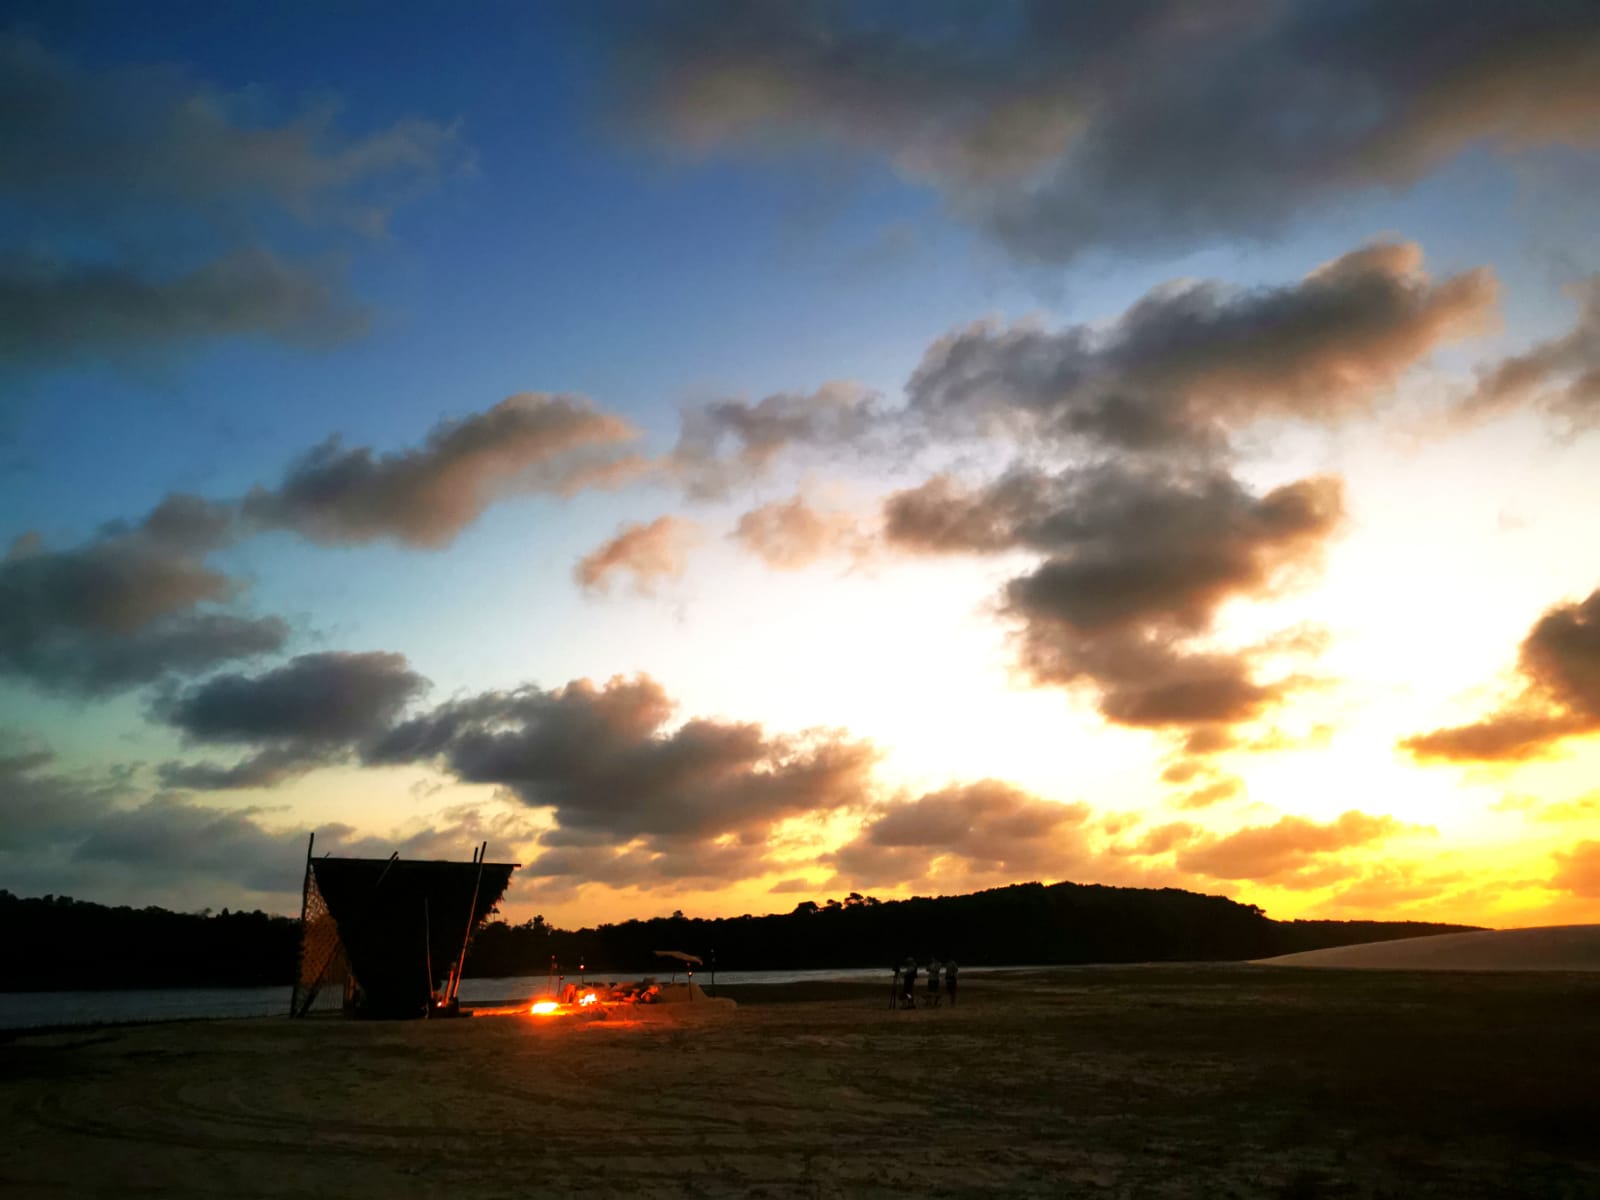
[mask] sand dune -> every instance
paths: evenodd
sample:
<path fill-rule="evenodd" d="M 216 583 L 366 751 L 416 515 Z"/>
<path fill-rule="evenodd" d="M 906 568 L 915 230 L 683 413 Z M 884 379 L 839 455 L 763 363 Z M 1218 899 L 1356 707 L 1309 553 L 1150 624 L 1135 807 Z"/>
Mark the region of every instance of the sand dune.
<path fill-rule="evenodd" d="M 1258 961 L 1264 965 L 1356 969 L 1415 970 L 1538 971 L 1600 971 L 1600 925 L 1573 925 L 1439 935 L 1354 945 L 1297 953 Z"/>

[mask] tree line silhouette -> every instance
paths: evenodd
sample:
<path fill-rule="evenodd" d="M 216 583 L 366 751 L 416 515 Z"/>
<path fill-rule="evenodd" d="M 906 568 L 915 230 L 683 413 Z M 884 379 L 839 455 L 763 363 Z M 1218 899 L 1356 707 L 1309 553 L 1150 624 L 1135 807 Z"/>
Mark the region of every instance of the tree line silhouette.
<path fill-rule="evenodd" d="M 1257 906 L 1177 889 L 1145 889 L 1070 883 L 1024 883 L 955 896 L 883 901 L 854 892 L 842 900 L 804 901 L 788 913 L 704 919 L 681 914 L 564 931 L 537 918 L 517 924 L 492 919 L 478 932 L 466 959 L 466 975 L 480 977 L 545 974 L 553 961 L 565 972 L 583 964 L 591 974 L 660 972 L 656 950 L 675 949 L 697 954 L 728 970 L 882 967 L 886 970 L 907 956 L 953 958 L 964 966 L 1244 960 L 1346 944 L 1469 930 L 1477 927 L 1417 922 L 1272 920 Z M 64 897 L 22 898 L 0 889 L 0 990 L 289 985 L 297 973 L 299 920 L 257 912 L 180 913 L 158 908 L 111 907 Z"/>

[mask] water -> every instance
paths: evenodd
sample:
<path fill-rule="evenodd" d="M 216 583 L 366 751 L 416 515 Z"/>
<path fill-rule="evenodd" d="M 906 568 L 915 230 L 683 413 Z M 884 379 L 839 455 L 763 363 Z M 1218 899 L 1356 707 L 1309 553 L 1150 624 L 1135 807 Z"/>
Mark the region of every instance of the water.
<path fill-rule="evenodd" d="M 0 993 L 0 1029 L 101 1023 L 278 1016 L 287 1013 L 291 988 L 280 984 L 273 987 Z M 717 971 L 718 985 L 780 985 L 813 981 L 878 982 L 888 986 L 891 972 L 880 968 L 857 968 L 784 971 Z M 550 978 L 544 975 L 463 980 L 459 996 L 465 1005 L 502 1003 L 547 992 Z M 343 991 L 334 987 L 320 996 L 316 1008 L 338 1008 Z M 1023 967 L 964 968 L 963 975 L 1029 969 Z M 591 975 L 588 980 L 637 979 L 637 975 Z M 710 971 L 697 971 L 695 980 L 705 987 L 711 983 Z M 657 971 L 657 978 L 670 979 L 671 971 Z M 581 983 L 579 974 L 570 974 L 567 982 Z"/>

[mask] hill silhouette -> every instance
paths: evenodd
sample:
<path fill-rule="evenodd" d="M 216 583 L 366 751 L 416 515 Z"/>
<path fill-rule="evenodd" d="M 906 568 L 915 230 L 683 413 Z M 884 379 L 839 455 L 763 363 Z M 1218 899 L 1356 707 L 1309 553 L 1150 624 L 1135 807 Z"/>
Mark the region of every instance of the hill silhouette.
<path fill-rule="evenodd" d="M 908 955 L 950 957 L 965 965 L 1054 964 L 1247 960 L 1350 944 L 1473 930 L 1477 927 L 1416 922 L 1272 920 L 1257 906 L 1176 889 L 1142 889 L 1071 883 L 1026 883 L 955 896 L 883 901 L 853 893 L 841 900 L 803 901 L 789 913 L 709 919 L 676 915 L 566 931 L 549 925 L 540 917 L 516 925 L 493 919 L 480 931 L 467 958 L 467 976 L 489 977 L 545 973 L 553 959 L 565 970 L 584 964 L 593 973 L 658 971 L 657 949 L 679 949 L 711 958 L 724 970 L 887 967 Z M 255 912 L 178 913 L 160 908 L 113 907 L 56 896 L 21 898 L 0 889 L 0 991 L 290 984 L 296 971 L 299 920 Z"/>

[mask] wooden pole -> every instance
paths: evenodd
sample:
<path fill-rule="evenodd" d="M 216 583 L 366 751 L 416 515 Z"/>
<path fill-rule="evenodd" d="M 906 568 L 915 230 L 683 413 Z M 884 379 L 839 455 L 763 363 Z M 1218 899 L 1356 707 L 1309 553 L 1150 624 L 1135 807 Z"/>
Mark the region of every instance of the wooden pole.
<path fill-rule="evenodd" d="M 303 879 L 301 921 L 301 948 L 300 961 L 296 965 L 296 974 L 291 993 L 291 1005 L 290 1014 L 292 1018 L 298 1015 L 297 1011 L 305 953 L 307 914 L 315 833 L 314 829 L 309 835 Z"/>
<path fill-rule="evenodd" d="M 428 1015 L 432 1015 L 434 996 L 434 979 L 431 963 L 431 926 L 429 900 L 425 894 L 424 899 L 424 939 L 429 1001 Z"/>
<path fill-rule="evenodd" d="M 462 943 L 449 999 L 453 1004 L 458 993 L 464 966 L 464 960 L 472 932 L 476 922 L 476 903 L 479 893 L 484 860 L 486 856 L 487 841 L 485 841 L 473 858 L 478 867 Z"/>

